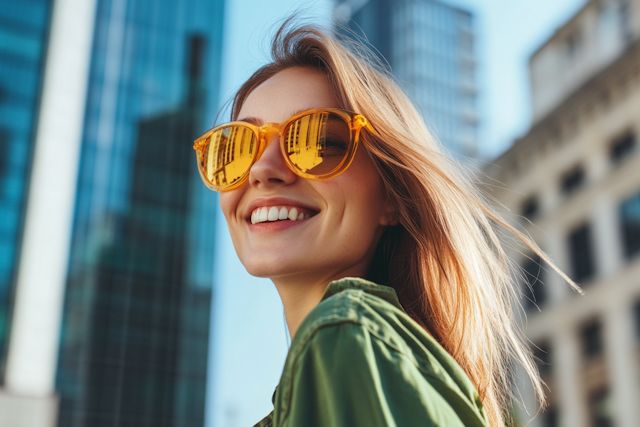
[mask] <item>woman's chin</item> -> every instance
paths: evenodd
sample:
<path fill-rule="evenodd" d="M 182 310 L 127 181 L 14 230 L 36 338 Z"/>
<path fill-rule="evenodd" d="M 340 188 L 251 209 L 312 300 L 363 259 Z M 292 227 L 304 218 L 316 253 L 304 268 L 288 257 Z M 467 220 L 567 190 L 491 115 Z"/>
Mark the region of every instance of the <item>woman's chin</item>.
<path fill-rule="evenodd" d="M 270 256 L 268 257 L 257 257 L 249 259 L 241 259 L 242 263 L 249 274 L 255 277 L 268 278 L 275 282 L 295 278 L 296 281 L 314 281 L 320 278 L 317 276 L 325 276 L 328 271 L 336 270 L 335 266 L 330 263 L 325 264 L 316 262 L 309 264 L 309 258 L 299 257 L 293 257 L 289 258 L 281 256 Z"/>
<path fill-rule="evenodd" d="M 274 278 L 292 275 L 300 272 L 300 269 L 287 268 L 287 265 L 282 265 L 281 261 L 265 263 L 263 259 L 261 259 L 256 262 L 242 262 L 250 276 L 273 279 Z"/>

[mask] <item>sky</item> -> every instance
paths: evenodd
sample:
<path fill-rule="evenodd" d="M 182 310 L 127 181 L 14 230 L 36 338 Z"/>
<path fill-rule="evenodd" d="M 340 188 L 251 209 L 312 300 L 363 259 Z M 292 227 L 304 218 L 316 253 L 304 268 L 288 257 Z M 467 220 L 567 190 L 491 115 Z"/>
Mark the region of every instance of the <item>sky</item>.
<path fill-rule="evenodd" d="M 206 427 L 241 427 L 253 425 L 272 410 L 271 396 L 279 380 L 288 347 L 282 304 L 271 281 L 250 277 L 237 258 L 222 214 L 217 218 L 216 265 L 214 276 L 215 290 L 211 329 L 207 415 Z M 486 159 L 493 159 L 509 147 L 515 138 L 524 134 L 530 125 L 528 57 L 584 4 L 586 0 L 441 0 L 446 3 L 471 11 L 475 17 L 476 53 L 478 64 L 479 107 L 480 123 L 479 133 L 480 153 Z M 300 6 L 321 20 L 329 16 L 331 0 L 228 0 L 225 12 L 225 39 L 223 53 L 222 102 L 228 100 L 239 86 L 259 66 L 265 62 L 269 36 L 278 22 Z"/>

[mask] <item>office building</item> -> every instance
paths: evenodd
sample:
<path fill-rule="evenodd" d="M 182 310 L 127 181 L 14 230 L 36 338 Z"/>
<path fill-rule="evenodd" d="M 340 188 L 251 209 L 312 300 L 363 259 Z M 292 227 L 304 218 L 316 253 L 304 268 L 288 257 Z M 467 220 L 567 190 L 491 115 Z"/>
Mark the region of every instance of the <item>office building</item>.
<path fill-rule="evenodd" d="M 12 284 L 15 278 L 29 178 L 30 160 L 33 150 L 34 132 L 37 115 L 49 22 L 50 2 L 46 0 L 33 0 L 29 1 L 14 1 L 0 8 L 0 378 L 3 377 L 6 359 L 6 350 L 11 318 Z"/>
<path fill-rule="evenodd" d="M 32 169 L 22 194 L 27 200 L 14 278 L 7 287 L 11 296 L 6 366 L 0 390 L 0 426 L 22 427 L 167 426 L 200 426 L 204 425 L 210 312 L 212 293 L 215 196 L 201 184 L 191 142 L 212 124 L 206 122 L 218 107 L 223 9 L 222 0 L 136 2 L 125 0 L 56 0 L 47 3 L 51 10 L 43 19 L 46 58 L 35 69 L 43 74 L 41 92 L 36 91 L 37 123 L 32 122 Z"/>
<path fill-rule="evenodd" d="M 520 259 L 528 283 L 523 283 L 523 302 L 526 312 L 525 331 L 539 360 L 541 374 L 548 387 L 549 406 L 529 424 L 533 427 L 636 426 L 640 417 L 640 217 L 640 9 L 640 0 L 591 0 L 532 55 L 530 62 L 533 120 L 530 130 L 486 170 L 492 188 L 491 195 L 511 211 L 514 224 L 528 232 L 562 269 L 585 289 L 585 297 L 574 293 L 550 268 L 539 268 L 539 259 L 526 250 L 514 255 Z M 526 422 L 537 410 L 530 387 L 518 382 L 529 413 L 520 412 L 520 421 Z M 505 184 L 505 188 L 494 188 L 496 180 Z"/>
<path fill-rule="evenodd" d="M 364 35 L 373 48 L 391 67 L 393 73 L 425 117 L 427 123 L 446 148 L 455 154 L 471 157 L 477 156 L 477 139 L 478 117 L 474 43 L 473 16 L 467 11 L 433 0 L 350 0 L 337 5 L 336 13 L 356 34 Z"/>

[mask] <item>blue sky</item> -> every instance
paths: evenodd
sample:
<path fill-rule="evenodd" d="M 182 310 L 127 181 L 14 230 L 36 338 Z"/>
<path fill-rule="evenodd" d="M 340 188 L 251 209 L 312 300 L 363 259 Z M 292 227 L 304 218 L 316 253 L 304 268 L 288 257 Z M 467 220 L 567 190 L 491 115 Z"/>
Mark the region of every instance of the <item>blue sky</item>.
<path fill-rule="evenodd" d="M 211 333 L 207 427 L 238 427 L 251 426 L 272 410 L 271 395 L 278 382 L 287 350 L 286 332 L 281 302 L 271 281 L 250 277 L 237 258 L 221 213 L 217 221 L 215 288 Z M 480 92 L 480 151 L 485 157 L 492 158 L 508 148 L 514 138 L 526 132 L 530 119 L 527 61 L 533 51 L 584 4 L 585 0 L 441 0 L 474 12 L 477 39 L 478 81 Z M 270 32 L 278 21 L 301 5 L 321 19 L 329 14 L 330 0 L 229 0 L 225 13 L 225 39 L 222 89 L 223 101 L 227 100 L 239 86 L 265 60 Z"/>

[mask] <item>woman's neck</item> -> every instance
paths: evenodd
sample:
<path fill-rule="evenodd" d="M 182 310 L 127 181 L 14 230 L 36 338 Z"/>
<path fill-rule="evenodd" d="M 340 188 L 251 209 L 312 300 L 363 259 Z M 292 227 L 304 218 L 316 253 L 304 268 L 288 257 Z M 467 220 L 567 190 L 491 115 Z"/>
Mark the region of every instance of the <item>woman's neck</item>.
<path fill-rule="evenodd" d="M 303 320 L 316 306 L 320 302 L 329 282 L 321 282 L 301 284 L 306 282 L 299 282 L 293 283 L 287 280 L 283 283 L 282 281 L 274 280 L 277 289 L 282 301 L 287 325 L 292 340 Z"/>
<path fill-rule="evenodd" d="M 305 275 L 295 275 L 283 277 L 271 278 L 277 289 L 283 304 L 285 316 L 291 339 L 293 338 L 303 320 L 318 304 L 321 300 L 327 287 L 331 281 L 337 280 L 346 277 L 364 277 L 369 263 L 366 259 L 365 262 L 357 264 L 345 270 L 330 274 L 322 273 L 315 275 L 303 274 Z"/>

